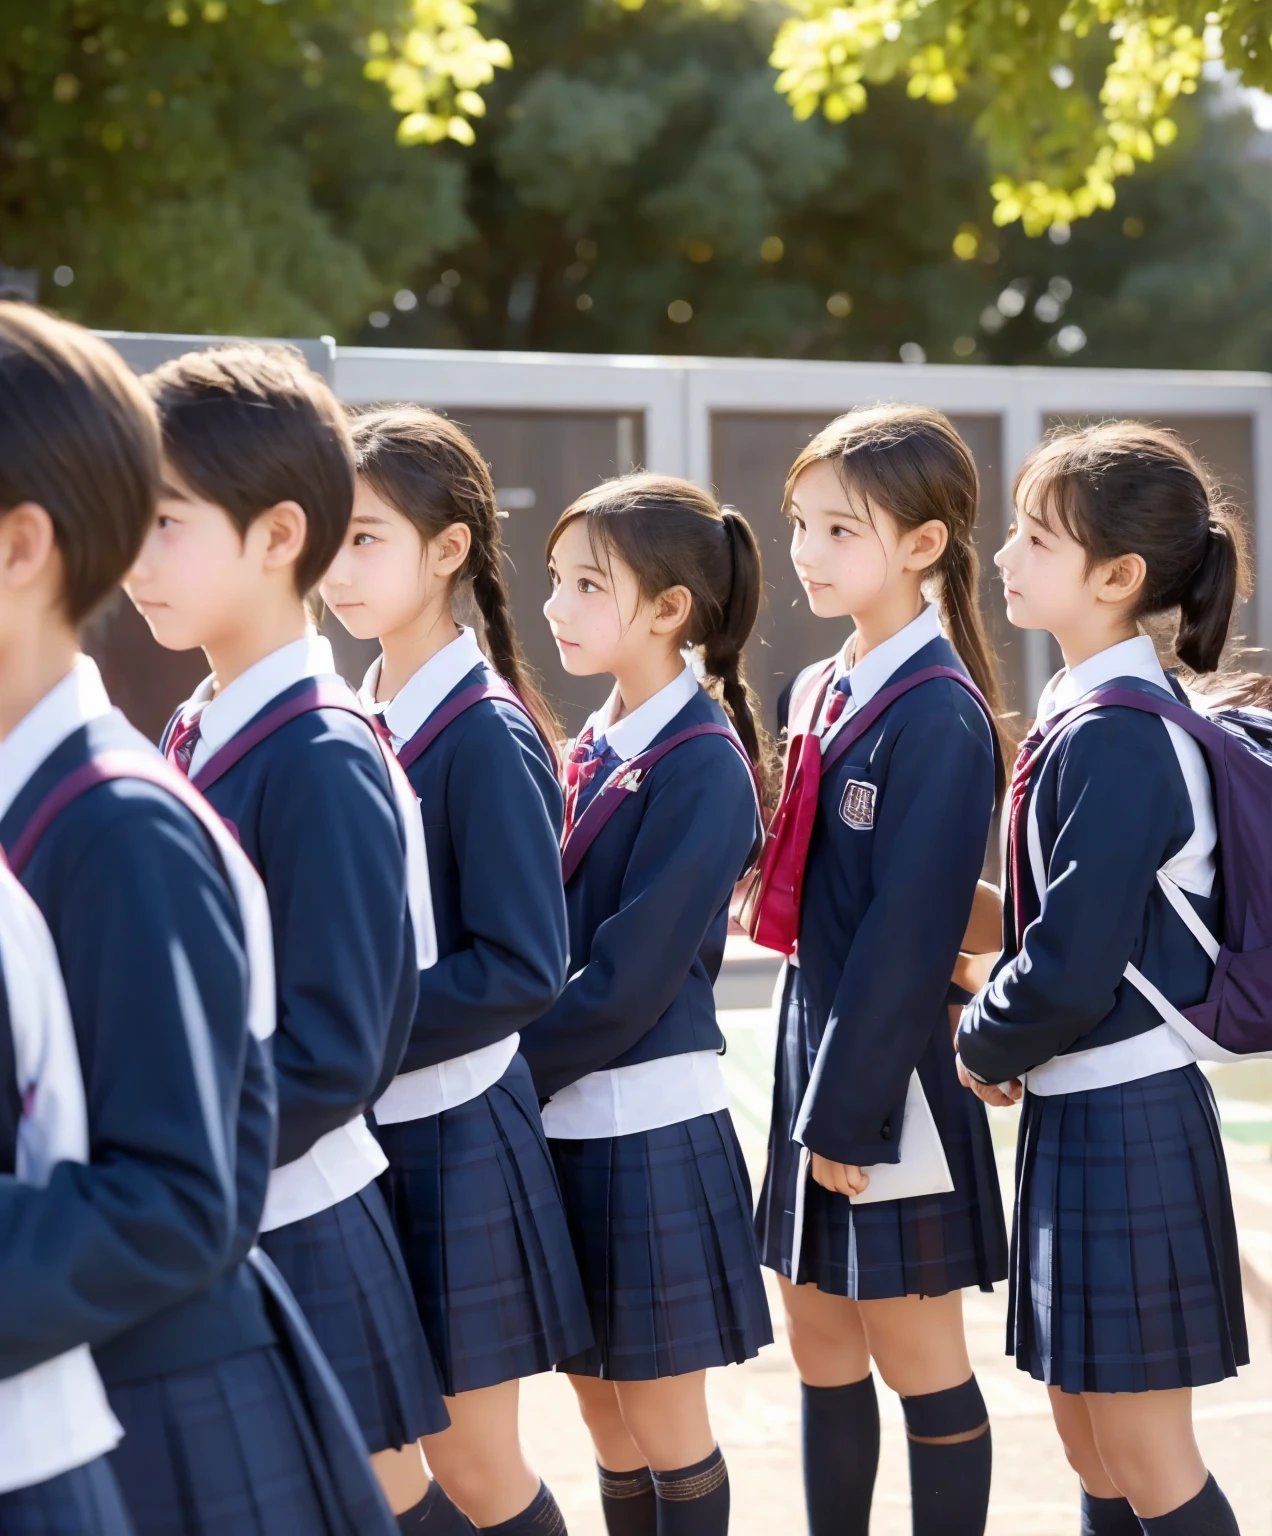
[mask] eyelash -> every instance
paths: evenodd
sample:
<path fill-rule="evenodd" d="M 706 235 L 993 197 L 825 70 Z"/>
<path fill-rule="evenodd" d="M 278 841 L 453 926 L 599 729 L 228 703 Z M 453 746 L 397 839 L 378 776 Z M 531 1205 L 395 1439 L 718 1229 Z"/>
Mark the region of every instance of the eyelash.
<path fill-rule="evenodd" d="M 362 541 L 366 540 L 370 543 L 378 542 L 374 535 L 363 532 L 355 535 L 353 541 L 353 547 L 368 547 Z"/>
<path fill-rule="evenodd" d="M 577 584 L 579 592 L 584 595 L 598 592 L 601 590 L 597 585 L 586 578 L 580 578 Z"/>

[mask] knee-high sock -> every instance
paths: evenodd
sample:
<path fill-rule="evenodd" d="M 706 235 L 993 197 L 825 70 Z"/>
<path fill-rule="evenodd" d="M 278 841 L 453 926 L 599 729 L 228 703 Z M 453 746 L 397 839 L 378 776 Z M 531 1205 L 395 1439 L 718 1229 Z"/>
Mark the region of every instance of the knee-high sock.
<path fill-rule="evenodd" d="M 511 1519 L 492 1526 L 479 1528 L 483 1536 L 566 1536 L 566 1525 L 558 1505 L 546 1484 L 541 1481 L 538 1493 L 527 1508 Z"/>
<path fill-rule="evenodd" d="M 836 1387 L 802 1386 L 802 1420 L 803 1466 L 807 1517 L 810 1536 L 867 1536 L 879 1457 L 880 1427 L 877 1395 L 872 1374 L 859 1381 Z"/>
<path fill-rule="evenodd" d="M 653 1478 L 648 1467 L 622 1472 L 610 1471 L 597 1464 L 603 1510 L 608 1536 L 657 1536 L 657 1500 Z"/>
<path fill-rule="evenodd" d="M 465 1515 L 451 1502 L 438 1482 L 434 1479 L 422 1500 L 410 1509 L 397 1516 L 397 1524 L 400 1532 L 415 1536 L 473 1536 L 474 1528 Z"/>
<path fill-rule="evenodd" d="M 1081 1536 L 1142 1536 L 1142 1527 L 1128 1500 L 1122 1497 L 1108 1498 L 1097 1497 L 1082 1489 L 1081 1496 Z"/>
<path fill-rule="evenodd" d="M 983 1536 L 988 1508 L 991 1471 L 991 1441 L 986 1408 L 974 1375 L 959 1387 L 901 1399 L 907 1428 L 912 1496 L 912 1527 L 914 1536 Z"/>
<path fill-rule="evenodd" d="M 1239 1527 L 1229 1503 L 1211 1474 L 1202 1489 L 1193 1499 L 1162 1516 L 1140 1520 L 1144 1531 L 1149 1536 L 1239 1536 Z"/>
<path fill-rule="evenodd" d="M 726 1465 L 718 1447 L 708 1457 L 698 1463 L 673 1471 L 656 1471 L 652 1472 L 657 1498 L 657 1536 L 727 1536 L 729 1520 L 730 1492 Z"/>

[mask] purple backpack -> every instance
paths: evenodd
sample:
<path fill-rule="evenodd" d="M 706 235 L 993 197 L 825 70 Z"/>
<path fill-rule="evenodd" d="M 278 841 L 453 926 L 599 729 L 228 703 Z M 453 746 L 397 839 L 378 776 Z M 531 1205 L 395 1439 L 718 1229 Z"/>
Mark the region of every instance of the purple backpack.
<path fill-rule="evenodd" d="M 1095 692 L 1062 718 L 1065 725 L 1097 708 L 1113 705 L 1153 714 L 1187 732 L 1201 748 L 1213 783 L 1223 910 L 1223 934 L 1212 936 L 1179 887 L 1159 875 L 1159 885 L 1176 912 L 1214 962 L 1214 972 L 1205 1001 L 1180 1011 L 1131 965 L 1125 975 L 1202 1060 L 1231 1061 L 1272 1054 L 1272 714 L 1260 710 L 1226 709 L 1204 714 L 1166 696 L 1112 686 Z"/>

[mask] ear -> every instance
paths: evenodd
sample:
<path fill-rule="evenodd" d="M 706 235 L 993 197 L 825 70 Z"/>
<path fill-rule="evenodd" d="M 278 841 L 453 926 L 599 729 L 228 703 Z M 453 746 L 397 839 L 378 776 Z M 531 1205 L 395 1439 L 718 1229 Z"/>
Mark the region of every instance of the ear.
<path fill-rule="evenodd" d="M 467 523 L 457 522 L 445 528 L 431 539 L 428 546 L 431 569 L 439 576 L 452 576 L 461 570 L 468 558 L 472 545 L 472 531 Z"/>
<path fill-rule="evenodd" d="M 0 586 L 11 592 L 27 590 L 48 574 L 52 563 L 59 559 L 52 521 L 46 509 L 37 503 L 24 501 L 0 516 Z"/>
<path fill-rule="evenodd" d="M 651 633 L 661 635 L 674 635 L 680 633 L 688 624 L 692 610 L 692 596 L 685 586 L 675 586 L 660 593 L 653 603 L 653 615 L 650 626 Z"/>
<path fill-rule="evenodd" d="M 265 537 L 263 562 L 266 569 L 273 570 L 294 566 L 303 554 L 308 532 L 307 515 L 299 503 L 287 499 L 269 508 L 254 521 L 253 528 L 261 528 Z"/>
<path fill-rule="evenodd" d="M 1133 600 L 1141 594 L 1146 580 L 1146 562 L 1139 553 L 1128 553 L 1102 563 L 1092 572 L 1091 581 L 1096 600 L 1107 603 L 1121 605 Z"/>
<path fill-rule="evenodd" d="M 904 569 L 919 571 L 928 570 L 941 559 L 948 546 L 949 530 L 946 524 L 938 519 L 932 519 L 905 534 L 905 546 Z"/>

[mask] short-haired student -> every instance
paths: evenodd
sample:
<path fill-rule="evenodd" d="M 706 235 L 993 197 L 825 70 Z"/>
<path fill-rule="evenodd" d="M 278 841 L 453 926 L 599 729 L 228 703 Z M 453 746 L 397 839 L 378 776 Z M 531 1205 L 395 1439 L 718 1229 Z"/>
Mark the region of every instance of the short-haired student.
<path fill-rule="evenodd" d="M 745 519 L 690 483 L 666 477 L 635 475 L 604 483 L 575 501 L 560 517 L 547 544 L 552 594 L 544 608 L 567 673 L 615 678 L 609 700 L 585 725 L 565 765 L 566 829 L 563 851 L 572 971 L 558 1000 L 522 1035 L 560 1179 L 591 1314 L 595 1343 L 558 1366 L 569 1373 L 596 1449 L 605 1519 L 613 1536 L 724 1536 L 730 1511 L 727 1469 L 713 1435 L 705 1397 L 706 1369 L 752 1358 L 773 1336 L 753 1237 L 749 1180 L 728 1109 L 713 988 L 722 960 L 731 893 L 758 848 L 761 830 L 755 776 L 762 743 L 741 653 L 754 624 L 762 589 L 759 548 Z"/>
<path fill-rule="evenodd" d="M 375 1107 L 376 1130 L 390 1162 L 383 1183 L 451 1414 L 451 1428 L 425 1441 L 428 1464 L 455 1502 L 481 1530 L 544 1536 L 566 1529 L 554 1497 L 524 1460 L 518 1429 L 519 1380 L 587 1347 L 591 1327 L 530 1073 L 518 1049 L 519 1032 L 554 1001 L 565 979 L 567 934 L 559 855 L 562 798 L 555 770 L 556 725 L 524 665 L 509 611 L 496 492 L 481 453 L 457 425 L 421 407 L 401 406 L 359 414 L 352 423 L 358 482 L 349 535 L 320 588 L 327 605 L 353 635 L 382 645 L 363 686 L 363 704 L 383 721 L 417 796 L 427 844 L 440 958 L 422 976 L 412 1032 L 399 1073 Z M 453 616 L 465 600 L 479 613 L 486 647 Z"/>
<path fill-rule="evenodd" d="M 342 1399 L 292 1300 L 267 1263 L 248 1259 L 265 1194 L 274 1128 L 274 1092 L 267 1057 L 273 986 L 268 915 L 259 881 L 214 813 L 110 705 L 95 665 L 79 651 L 79 627 L 115 592 L 151 525 L 159 482 L 160 439 L 152 405 L 112 348 L 85 332 L 26 307 L 0 305 L 0 844 L 48 924 L 61 968 L 86 1094 L 88 1163 L 77 1160 L 72 1138 L 42 1184 L 0 1178 L 0 1378 L 12 1378 L 89 1343 L 124 1438 L 110 1455 L 129 1521 L 107 1508 L 104 1478 L 48 1504 L 29 1499 L 14 1526 L 24 1536 L 73 1536 L 100 1528 L 154 1536 L 342 1536 L 349 1528 L 386 1533 L 392 1524 Z M 63 1450 L 105 1433 L 100 1402 L 85 1379 Z M 27 1169 L 56 1083 L 41 1079 L 22 1107 Z M 17 1422 L 36 1435 L 43 1415 L 29 1396 Z"/>
<path fill-rule="evenodd" d="M 962 1289 L 988 1288 L 1008 1270 L 1003 1211 L 985 1110 L 958 1089 L 946 999 L 983 863 L 995 804 L 998 679 L 977 606 L 977 473 L 970 452 L 944 415 L 930 409 L 889 405 L 848 412 L 811 439 L 788 473 L 784 496 L 794 566 L 815 616 L 853 623 L 853 634 L 835 655 L 803 672 L 792 689 L 783 816 L 804 796 L 812 818 L 800 899 L 781 948 L 791 955 L 781 986 L 769 1160 L 757 1217 L 762 1261 L 777 1272 L 802 1393 L 805 1496 L 811 1536 L 866 1536 L 878 1460 L 880 1423 L 871 1362 L 901 1399 L 907 1434 L 914 1536 L 981 1536 L 988 1506 L 992 1454 L 987 1411 L 969 1360 L 962 1321 Z M 764 939 L 766 887 L 779 833 L 767 853 L 755 934 Z"/>
<path fill-rule="evenodd" d="M 1207 997 L 1214 965 L 1195 933 L 1221 929 L 1214 788 L 1203 750 L 1184 728 L 1135 706 L 1091 698 L 1105 687 L 1171 704 L 1184 698 L 1139 621 L 1178 611 L 1177 658 L 1196 675 L 1217 667 L 1243 580 L 1243 534 L 1190 451 L 1168 431 L 1123 421 L 1059 434 L 1031 454 L 1016 479 L 1014 529 L 997 557 L 1011 624 L 1052 634 L 1066 663 L 1043 694 L 1013 776 L 1003 953 L 987 985 L 965 1010 L 957 1039 L 963 1080 L 990 1104 L 1024 1096 L 1019 1135 L 1008 1342 L 1019 1367 L 1047 1385 L 1057 1428 L 1082 1485 L 1083 1530 L 1091 1536 L 1232 1536 L 1238 1527 L 1228 1502 L 1204 1464 L 1192 1431 L 1192 1389 L 1231 1376 L 1249 1359 L 1233 1210 L 1214 1099 L 1187 1040 L 1167 1020 Z"/>
<path fill-rule="evenodd" d="M 294 1293 L 348 1398 L 395 1513 L 419 1525 L 444 1495 L 430 1484 L 414 1442 L 448 1422 L 378 1178 L 386 1163 L 364 1117 L 396 1071 L 413 1017 L 420 967 L 431 962 L 434 945 L 422 833 L 409 787 L 335 667 L 330 645 L 313 630 L 305 600 L 344 540 L 352 508 L 354 475 L 346 418 L 337 399 L 292 348 L 237 345 L 184 355 L 148 376 L 163 432 L 163 477 L 156 519 L 128 577 L 127 591 L 162 646 L 204 649 L 213 673 L 174 715 L 164 736 L 164 752 L 232 828 L 265 885 L 273 924 L 278 1018 L 272 1050 L 278 1093 L 278 1141 L 259 1241 Z"/>

